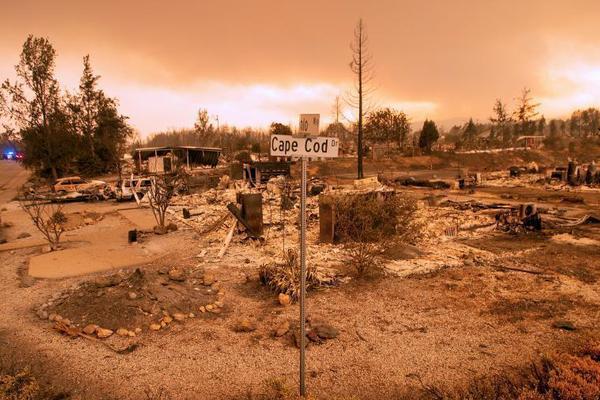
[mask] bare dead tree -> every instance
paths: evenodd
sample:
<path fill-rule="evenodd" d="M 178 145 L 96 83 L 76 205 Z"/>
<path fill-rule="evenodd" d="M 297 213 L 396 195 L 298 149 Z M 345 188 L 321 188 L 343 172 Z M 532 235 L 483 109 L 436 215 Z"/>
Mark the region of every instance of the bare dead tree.
<path fill-rule="evenodd" d="M 366 113 L 367 104 L 366 103 L 367 98 L 374 89 L 371 85 L 374 75 L 372 57 L 368 49 L 368 38 L 363 20 L 361 18 L 356 25 L 354 32 L 354 37 L 350 46 L 352 53 L 352 60 L 349 67 L 355 76 L 355 82 L 353 91 L 348 96 L 348 100 L 349 105 L 357 109 L 357 144 L 358 150 L 357 175 L 358 179 L 364 178 L 363 165 L 363 118 Z"/>
<path fill-rule="evenodd" d="M 160 230 L 165 230 L 166 214 L 172 198 L 181 191 L 184 184 L 185 178 L 179 171 L 172 174 L 164 174 L 153 178 L 152 184 L 147 194 L 149 204 L 155 219 Z"/>
<path fill-rule="evenodd" d="M 19 200 L 21 208 L 28 214 L 36 228 L 40 231 L 49 244 L 52 251 L 57 250 L 59 246 L 61 236 L 65 230 L 63 225 L 67 222 L 67 218 L 62 209 L 62 204 L 58 203 L 54 203 L 43 197 L 33 190 L 28 192 L 22 191 Z"/>

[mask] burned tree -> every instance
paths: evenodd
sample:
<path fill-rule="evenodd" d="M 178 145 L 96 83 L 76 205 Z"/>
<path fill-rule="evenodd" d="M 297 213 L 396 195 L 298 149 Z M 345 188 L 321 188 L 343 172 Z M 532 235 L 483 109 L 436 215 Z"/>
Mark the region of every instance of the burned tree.
<path fill-rule="evenodd" d="M 51 250 L 58 250 L 61 236 L 64 231 L 64 225 L 67 221 L 67 217 L 62 210 L 62 204 L 53 202 L 40 196 L 36 191 L 33 190 L 28 192 L 22 191 L 19 197 L 20 206 L 28 215 L 31 219 L 34 225 L 48 242 Z"/>
<path fill-rule="evenodd" d="M 180 171 L 172 174 L 166 174 L 154 177 L 152 181 L 152 184 L 147 194 L 149 204 L 157 224 L 157 231 L 166 232 L 166 214 L 172 198 L 181 191 L 182 191 L 185 185 L 185 175 Z"/>
<path fill-rule="evenodd" d="M 352 60 L 350 63 L 350 68 L 356 78 L 354 90 L 350 95 L 349 102 L 351 106 L 357 109 L 357 149 L 358 153 L 357 170 L 357 175 L 358 179 L 364 178 L 363 165 L 363 120 L 365 113 L 365 102 L 366 98 L 372 91 L 369 85 L 373 78 L 373 73 L 372 58 L 367 48 L 368 38 L 363 21 L 360 19 L 355 28 L 353 41 L 350 46 L 352 51 Z"/>

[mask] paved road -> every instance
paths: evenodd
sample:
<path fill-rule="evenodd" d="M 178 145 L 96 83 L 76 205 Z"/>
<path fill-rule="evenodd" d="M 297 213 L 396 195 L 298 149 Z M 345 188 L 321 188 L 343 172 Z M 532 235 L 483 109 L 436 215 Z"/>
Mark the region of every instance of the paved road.
<path fill-rule="evenodd" d="M 18 190 L 27 180 L 30 173 L 17 162 L 9 160 L 0 160 L 0 204 L 4 204 L 10 202 L 15 196 Z"/>

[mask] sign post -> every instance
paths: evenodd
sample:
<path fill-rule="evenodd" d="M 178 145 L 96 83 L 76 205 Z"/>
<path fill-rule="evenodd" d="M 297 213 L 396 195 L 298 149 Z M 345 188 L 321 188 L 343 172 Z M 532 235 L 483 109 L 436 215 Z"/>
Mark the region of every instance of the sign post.
<path fill-rule="evenodd" d="M 300 394 L 303 398 L 306 394 L 305 379 L 305 357 L 306 337 L 305 320 L 306 322 L 305 312 L 306 304 L 305 300 L 306 282 L 306 193 L 307 158 L 304 155 L 301 159 L 301 184 L 300 225 L 300 267 L 301 271 L 300 278 L 300 360 Z"/>
<path fill-rule="evenodd" d="M 337 138 L 321 137 L 294 137 L 287 135 L 270 135 L 270 156 L 301 157 L 301 189 L 300 212 L 300 294 L 299 298 L 300 304 L 300 366 L 299 376 L 300 396 L 306 396 L 305 373 L 306 368 L 305 364 L 306 331 L 305 327 L 306 317 L 306 222 L 307 170 L 308 158 L 333 158 L 338 156 L 339 142 Z M 318 133 L 319 114 L 301 114 L 300 119 L 300 133 L 307 134 Z"/>

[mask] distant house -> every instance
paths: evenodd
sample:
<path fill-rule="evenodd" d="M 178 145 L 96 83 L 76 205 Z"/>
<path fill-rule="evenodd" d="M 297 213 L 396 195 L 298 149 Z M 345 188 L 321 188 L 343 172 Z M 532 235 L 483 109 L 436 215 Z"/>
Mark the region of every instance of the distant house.
<path fill-rule="evenodd" d="M 199 147 L 191 146 L 166 146 L 162 147 L 157 147 L 139 148 L 135 149 L 135 159 L 137 163 L 136 167 L 139 172 L 145 171 L 151 174 L 156 174 L 172 172 L 178 167 L 184 167 L 190 170 L 197 167 L 215 167 L 218 163 L 221 152 L 220 148 Z"/>
<path fill-rule="evenodd" d="M 543 145 L 543 141 L 545 137 L 540 135 L 533 135 L 529 136 L 520 136 L 520 137 L 516 139 L 517 145 L 517 146 L 525 148 L 530 148 L 535 149 L 539 148 Z"/>

